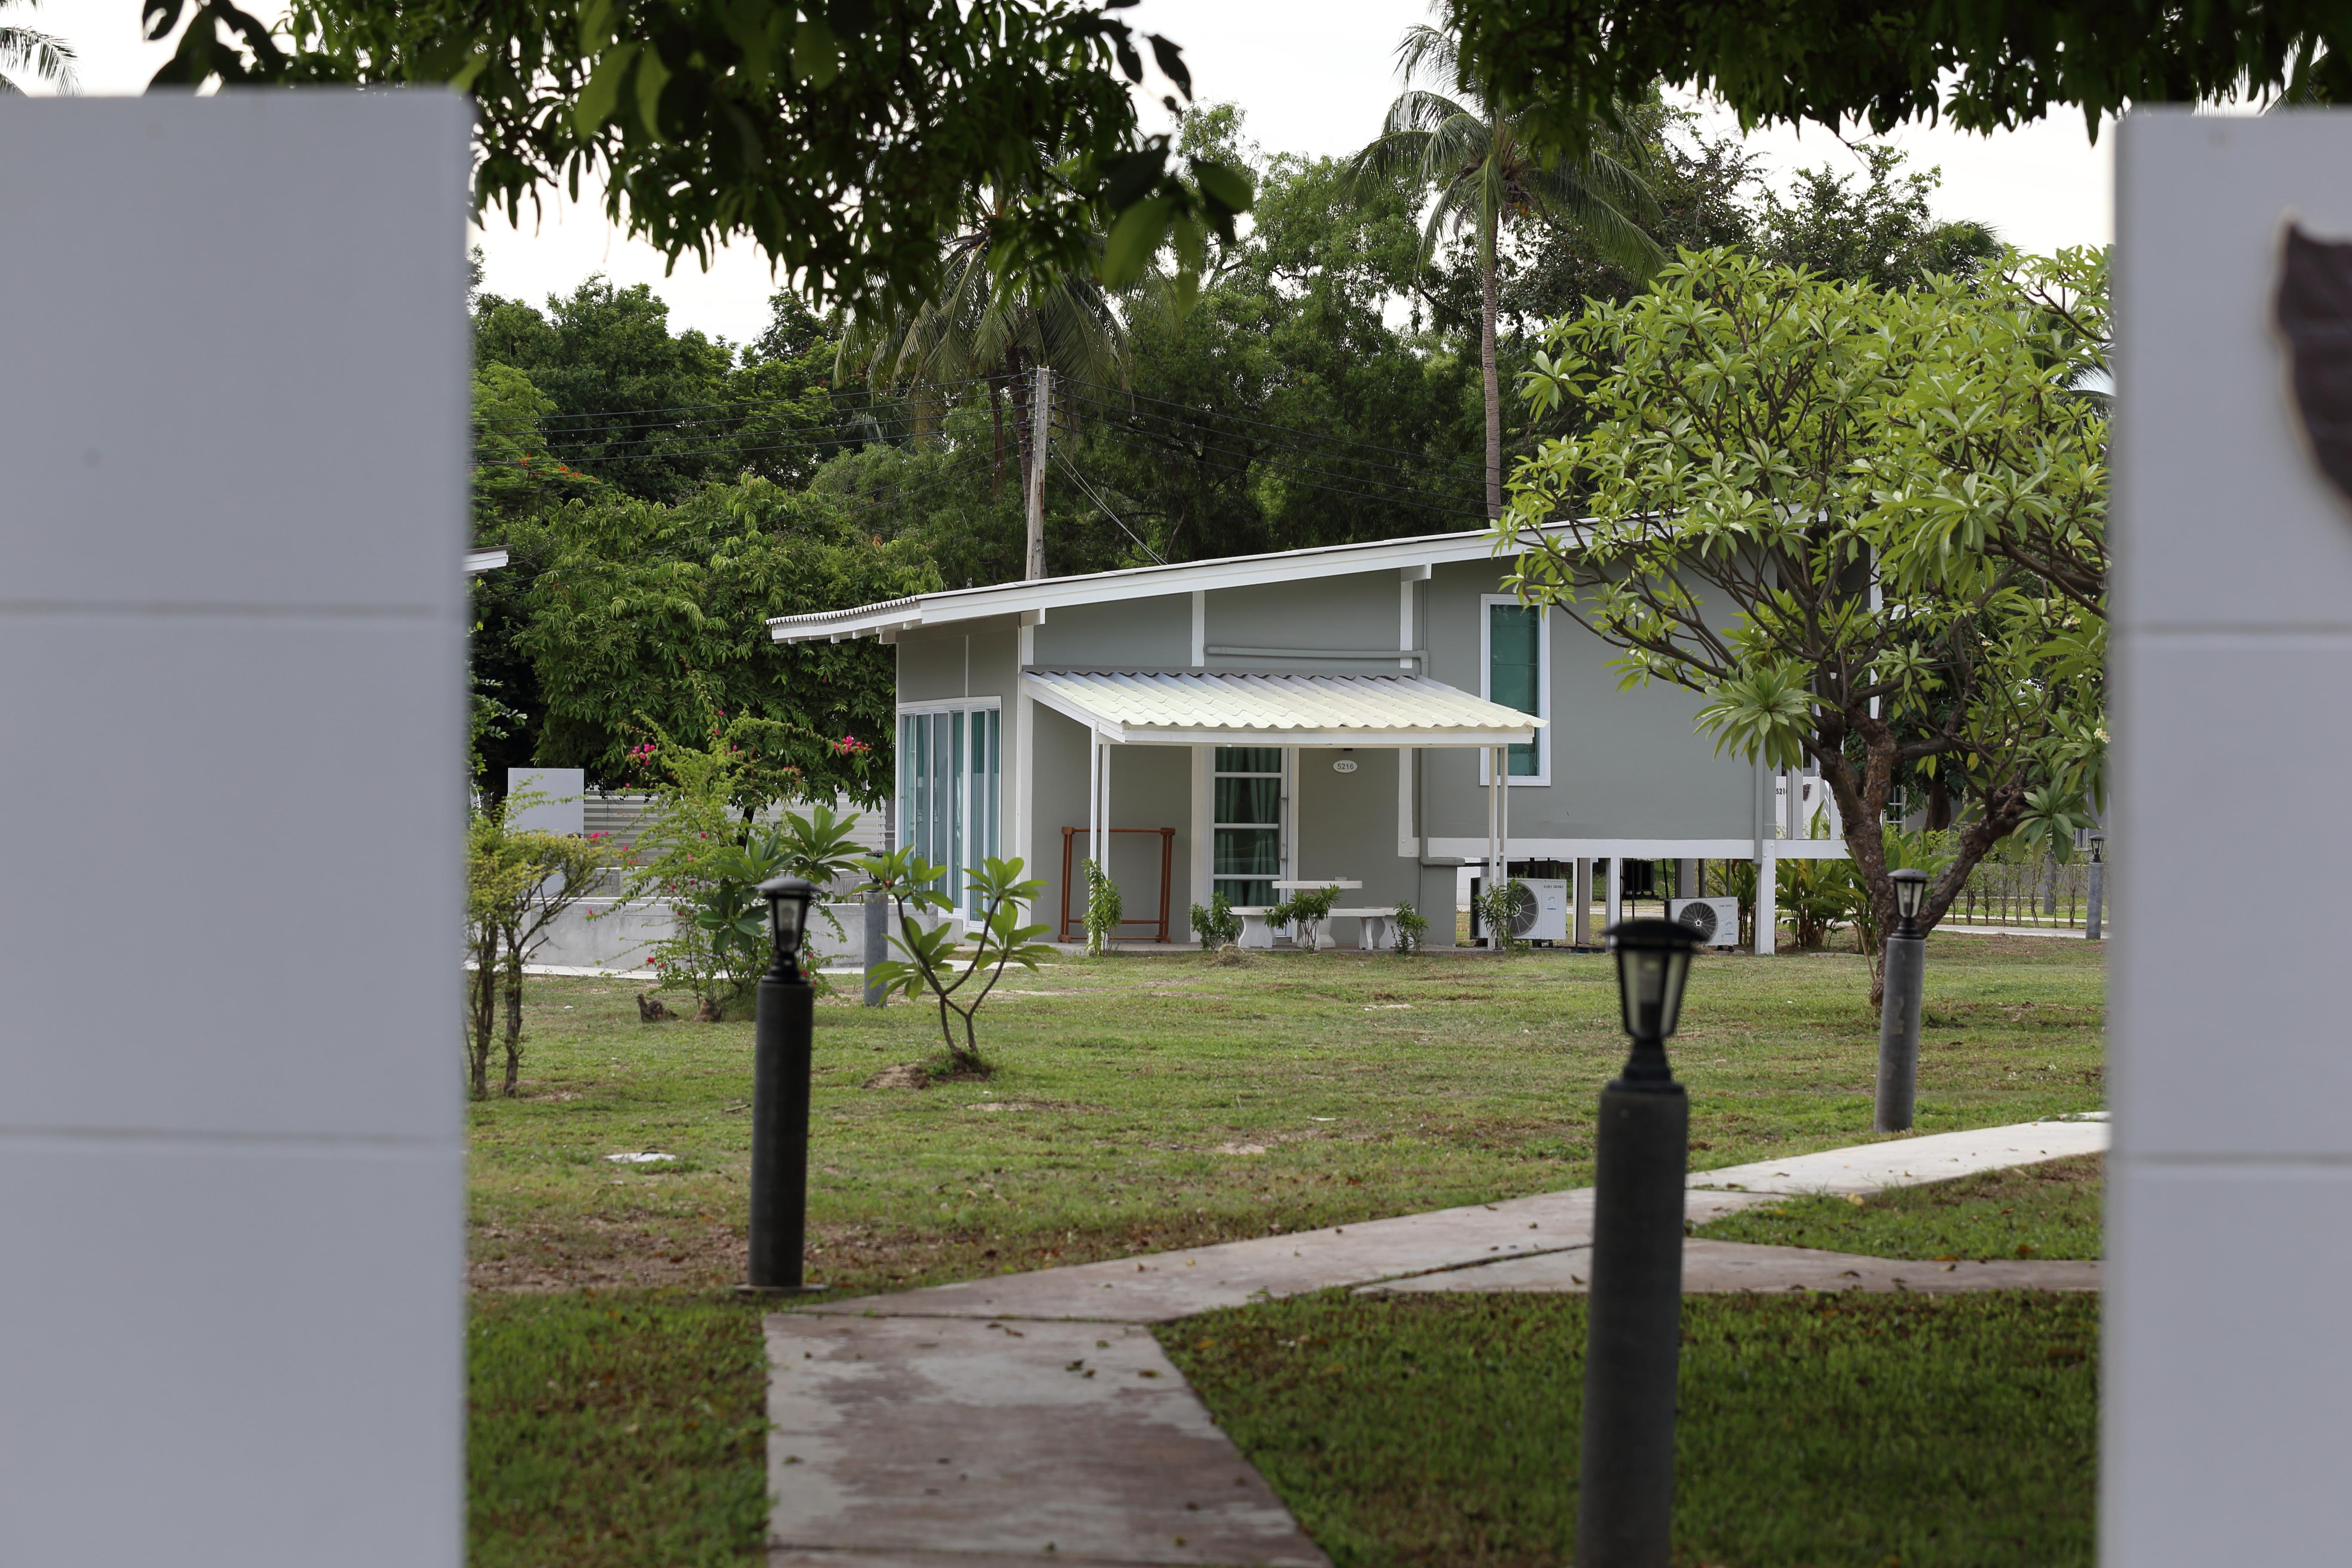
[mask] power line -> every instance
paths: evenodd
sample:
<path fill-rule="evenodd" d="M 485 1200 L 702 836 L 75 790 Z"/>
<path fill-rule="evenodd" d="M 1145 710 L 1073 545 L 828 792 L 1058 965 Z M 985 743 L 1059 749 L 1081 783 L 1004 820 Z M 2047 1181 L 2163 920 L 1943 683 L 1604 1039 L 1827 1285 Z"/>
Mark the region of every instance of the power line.
<path fill-rule="evenodd" d="M 1182 411 L 1188 418 L 1202 416 L 1231 422 L 1256 426 L 1323 441 L 1364 448 L 1425 462 L 1429 460 L 1427 454 L 1344 437 L 1332 436 L 1207 407 L 1192 405 L 1129 390 L 1105 387 L 1098 384 L 1074 381 L 1072 384 L 1097 394 L 1108 394 L 1113 397 L 1152 403 Z"/>
<path fill-rule="evenodd" d="M 1441 516 L 1475 516 L 1484 521 L 1483 509 L 1472 507 L 1467 501 L 1449 504 L 1441 499 L 1405 489 L 1387 488 L 1374 489 L 1350 486 L 1325 484 L 1285 471 L 1281 475 L 1286 483 L 1355 500 L 1382 502 L 1421 510 Z M 1097 432 L 1105 438 L 1139 451 L 1165 456 L 1164 450 L 1127 432 L 1106 428 Z"/>
<path fill-rule="evenodd" d="M 1129 410 L 1082 397 L 1089 405 L 1123 417 L 1139 420 L 1150 418 L 1193 430 L 1202 447 L 1230 455 L 1239 455 L 1246 461 L 1258 460 L 1256 453 L 1222 444 L 1238 440 L 1255 440 L 1264 446 L 1328 461 L 1356 464 L 1385 475 L 1410 477 L 1400 466 L 1315 448 L 1265 437 L 1253 437 L 1243 432 L 1227 432 L 1153 411 Z M 1328 479 L 1353 483 L 1374 482 L 1367 475 L 1317 468 L 1312 470 Z M 1289 430 L 1290 426 L 1271 426 L 1267 428 Z M 1313 437 L 1313 432 L 1293 432 Z"/>

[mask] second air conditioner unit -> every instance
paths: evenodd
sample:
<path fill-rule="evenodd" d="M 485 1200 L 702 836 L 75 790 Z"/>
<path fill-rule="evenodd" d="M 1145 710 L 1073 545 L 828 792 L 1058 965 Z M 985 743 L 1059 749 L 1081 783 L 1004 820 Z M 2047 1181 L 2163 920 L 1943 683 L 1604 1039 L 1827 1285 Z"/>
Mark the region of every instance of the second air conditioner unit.
<path fill-rule="evenodd" d="M 1739 921 L 1738 899 L 1731 897 L 1669 900 L 1667 918 L 1694 931 L 1703 946 L 1728 947 L 1737 945 Z"/>

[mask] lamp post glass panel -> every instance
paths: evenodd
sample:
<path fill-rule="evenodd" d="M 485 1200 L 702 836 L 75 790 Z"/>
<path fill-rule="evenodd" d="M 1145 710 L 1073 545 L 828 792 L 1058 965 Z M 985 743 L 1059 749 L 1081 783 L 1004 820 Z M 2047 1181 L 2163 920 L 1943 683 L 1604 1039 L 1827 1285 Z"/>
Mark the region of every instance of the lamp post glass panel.
<path fill-rule="evenodd" d="M 1580 1568 L 1665 1568 L 1669 1562 L 1688 1108 L 1685 1091 L 1673 1078 L 1664 1042 L 1675 1033 L 1697 935 L 1676 921 L 1648 919 L 1620 922 L 1606 933 L 1616 960 L 1622 1020 L 1633 1045 L 1622 1073 L 1602 1089 L 1596 1134 L 1596 1192 L 1589 1301 L 1577 1553 Z"/>
<path fill-rule="evenodd" d="M 749 1270 L 750 1287 L 756 1291 L 802 1289 L 814 993 L 798 963 L 816 889 L 803 879 L 785 877 L 761 883 L 758 890 L 769 905 L 772 965 L 757 985 Z"/>
<path fill-rule="evenodd" d="M 1891 872 L 1900 922 L 1885 942 L 1881 1035 L 1874 1124 L 1877 1131 L 1906 1131 L 1913 1126 L 1924 974 L 1925 938 L 1916 922 L 1928 887 L 1926 873 L 1913 868 Z"/>

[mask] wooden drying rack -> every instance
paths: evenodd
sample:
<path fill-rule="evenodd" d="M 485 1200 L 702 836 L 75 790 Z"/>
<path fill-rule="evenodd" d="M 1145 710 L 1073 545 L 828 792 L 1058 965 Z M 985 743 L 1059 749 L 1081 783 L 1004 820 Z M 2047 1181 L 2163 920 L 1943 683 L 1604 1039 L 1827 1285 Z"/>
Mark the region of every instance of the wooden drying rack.
<path fill-rule="evenodd" d="M 1155 925 L 1157 930 L 1155 940 L 1163 943 L 1170 942 L 1170 900 L 1172 867 L 1172 846 L 1177 830 L 1172 827 L 1151 828 L 1108 828 L 1109 834 L 1158 834 L 1161 840 L 1159 911 L 1156 921 L 1149 917 L 1122 918 L 1120 925 Z M 1061 918 L 1056 941 L 1066 942 L 1070 941 L 1074 837 L 1090 831 L 1083 826 L 1064 826 L 1061 889 Z"/>

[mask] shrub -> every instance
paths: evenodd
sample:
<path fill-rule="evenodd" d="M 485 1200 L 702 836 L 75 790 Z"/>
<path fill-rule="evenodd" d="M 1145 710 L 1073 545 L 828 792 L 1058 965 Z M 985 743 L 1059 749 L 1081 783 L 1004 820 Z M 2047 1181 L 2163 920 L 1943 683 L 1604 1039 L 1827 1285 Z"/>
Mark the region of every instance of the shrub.
<path fill-rule="evenodd" d="M 1087 956 L 1100 957 L 1116 939 L 1123 918 L 1123 901 L 1118 887 L 1097 860 L 1090 858 L 1083 864 L 1087 893 L 1083 922 Z"/>
<path fill-rule="evenodd" d="M 1204 909 L 1199 902 L 1191 905 L 1191 923 L 1203 951 L 1213 952 L 1223 947 L 1238 942 L 1242 929 L 1241 918 L 1234 913 L 1227 897 L 1221 892 L 1213 894 L 1211 905 Z"/>
<path fill-rule="evenodd" d="M 1288 926 L 1293 929 L 1295 940 L 1311 952 L 1319 947 L 1319 927 L 1338 900 L 1339 889 L 1297 889 L 1269 912 L 1269 921 L 1276 927 Z"/>
<path fill-rule="evenodd" d="M 1497 885 L 1482 890 L 1477 896 L 1478 910 L 1491 946 L 1498 951 L 1516 952 L 1524 950 L 1528 943 L 1515 933 L 1513 917 L 1518 897 L 1524 889 L 1523 882 L 1511 877 Z"/>
<path fill-rule="evenodd" d="M 1400 900 L 1392 917 L 1397 934 L 1396 946 L 1399 952 L 1416 953 L 1423 950 L 1430 922 L 1427 918 L 1419 914 L 1411 901 Z"/>

